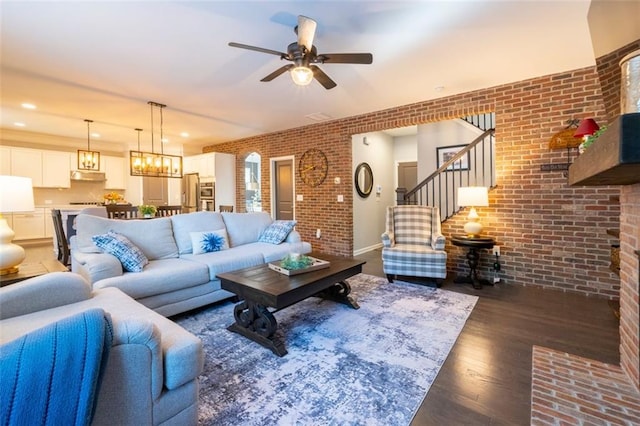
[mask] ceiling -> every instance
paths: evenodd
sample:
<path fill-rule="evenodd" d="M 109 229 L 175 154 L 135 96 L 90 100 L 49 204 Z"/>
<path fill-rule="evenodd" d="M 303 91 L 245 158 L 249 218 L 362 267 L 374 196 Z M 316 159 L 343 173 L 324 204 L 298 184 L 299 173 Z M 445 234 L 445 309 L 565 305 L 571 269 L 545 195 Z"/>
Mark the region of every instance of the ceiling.
<path fill-rule="evenodd" d="M 316 123 L 308 115 L 318 114 L 337 119 L 596 64 L 587 25 L 588 0 L 550 1 L 468 1 L 215 1 L 43 2 L 3 1 L 1 5 L 1 123 L 4 139 L 28 132 L 56 135 L 74 145 L 86 140 L 87 128 L 84 119 L 94 120 L 90 131 L 100 133 L 100 138 L 92 137 L 92 146 L 108 145 L 115 150 L 125 150 L 136 145 L 136 127 L 142 128 L 142 149 L 150 149 L 151 123 L 149 101 L 166 104 L 163 131 L 171 151 L 184 144 L 184 153 L 200 152 L 202 146 Z M 297 38 L 293 30 L 299 14 L 313 18 L 318 24 L 314 43 L 319 53 L 372 52 L 372 65 L 332 64 L 318 65 L 339 85 L 328 91 L 315 81 L 304 87 L 295 86 L 287 73 L 266 84 L 259 80 L 284 64 L 277 56 L 227 46 L 230 41 L 282 51 Z M 155 115 L 155 142 L 159 143 L 159 115 Z M 25 101 L 38 107 L 31 111 L 20 107 Z"/>

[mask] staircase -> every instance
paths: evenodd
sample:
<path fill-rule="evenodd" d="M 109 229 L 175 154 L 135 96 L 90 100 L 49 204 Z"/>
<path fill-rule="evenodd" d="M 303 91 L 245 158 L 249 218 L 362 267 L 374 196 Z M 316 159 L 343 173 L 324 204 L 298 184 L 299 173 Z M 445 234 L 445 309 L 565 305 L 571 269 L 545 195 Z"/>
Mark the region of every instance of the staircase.
<path fill-rule="evenodd" d="M 404 188 L 397 188 L 397 205 L 411 204 L 435 206 L 440 208 L 441 218 L 443 222 L 461 210 L 457 203 L 457 188 L 463 186 L 484 186 L 491 189 L 496 186 L 495 179 L 494 114 L 486 114 L 466 117 L 462 119 L 484 131 L 483 133 L 458 152 L 414 188 L 408 191 Z"/>

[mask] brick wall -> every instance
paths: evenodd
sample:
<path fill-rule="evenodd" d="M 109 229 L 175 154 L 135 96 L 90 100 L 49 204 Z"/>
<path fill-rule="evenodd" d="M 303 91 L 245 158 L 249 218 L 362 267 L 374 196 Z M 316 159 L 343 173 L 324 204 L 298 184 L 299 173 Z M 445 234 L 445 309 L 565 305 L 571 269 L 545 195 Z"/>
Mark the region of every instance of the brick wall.
<path fill-rule="evenodd" d="M 620 201 L 621 205 L 620 232 L 621 287 L 620 302 L 621 366 L 638 390 L 640 390 L 640 310 L 639 303 L 640 295 L 639 288 L 640 278 L 639 274 L 640 238 L 640 184 L 636 184 L 622 187 Z"/>
<path fill-rule="evenodd" d="M 315 188 L 306 187 L 296 174 L 296 192 L 303 195 L 305 201 L 296 203 L 297 230 L 318 250 L 349 256 L 353 250 L 351 170 L 351 135 L 411 125 L 452 119 L 466 115 L 494 111 L 496 115 L 496 167 L 498 187 L 490 193 L 491 206 L 480 210 L 486 234 L 494 236 L 501 245 L 502 277 L 504 282 L 547 287 L 615 298 L 619 292 L 619 279 L 608 270 L 611 241 L 604 230 L 619 227 L 619 188 L 570 188 L 562 171 L 540 172 L 540 164 L 567 161 L 567 150 L 549 151 L 548 144 L 551 136 L 564 128 L 568 119 L 594 117 L 600 122 L 607 121 L 595 66 L 438 99 L 402 106 L 372 113 L 205 147 L 204 152 L 228 152 L 236 154 L 238 175 L 243 176 L 243 162 L 248 152 L 255 151 L 262 155 L 263 208 L 270 210 L 268 158 L 295 155 L 296 161 L 307 148 L 316 147 L 326 152 L 330 167 L 327 181 Z M 457 247 L 449 246 L 449 271 L 466 271 L 466 258 Z M 460 232 L 466 211 L 462 215 L 443 224 L 443 231 L 447 236 Z M 238 179 L 238 206 L 244 205 L 244 187 Z M 493 259 L 483 255 L 482 270 L 486 274 Z M 345 194 L 345 203 L 336 203 L 336 194 Z M 324 231 L 321 240 L 314 238 L 317 227 Z M 332 179 L 338 175 L 343 184 L 335 185 Z"/>

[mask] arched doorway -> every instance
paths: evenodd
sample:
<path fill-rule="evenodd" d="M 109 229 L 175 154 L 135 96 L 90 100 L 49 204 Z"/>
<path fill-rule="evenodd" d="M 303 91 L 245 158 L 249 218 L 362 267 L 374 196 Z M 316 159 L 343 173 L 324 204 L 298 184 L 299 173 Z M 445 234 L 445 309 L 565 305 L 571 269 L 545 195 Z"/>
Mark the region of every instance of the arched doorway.
<path fill-rule="evenodd" d="M 261 188 L 260 182 L 261 182 L 260 170 L 261 158 L 260 154 L 253 152 L 245 158 L 245 197 L 246 211 L 249 212 L 262 211 Z"/>

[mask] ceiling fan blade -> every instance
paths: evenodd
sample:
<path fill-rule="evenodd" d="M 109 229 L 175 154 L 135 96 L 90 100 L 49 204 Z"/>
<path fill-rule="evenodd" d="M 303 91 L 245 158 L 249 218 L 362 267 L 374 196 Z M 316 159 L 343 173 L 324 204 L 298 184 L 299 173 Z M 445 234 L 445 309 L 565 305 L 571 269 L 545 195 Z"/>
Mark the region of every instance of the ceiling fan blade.
<path fill-rule="evenodd" d="M 296 29 L 298 36 L 298 46 L 305 46 L 307 51 L 311 51 L 313 45 L 313 41 L 317 25 L 316 21 L 302 15 L 298 15 L 298 25 Z"/>
<path fill-rule="evenodd" d="M 259 52 L 271 54 L 276 55 L 282 57 L 287 57 L 287 54 L 282 52 L 277 51 L 258 47 L 242 44 L 241 43 L 229 42 L 228 45 L 232 47 L 240 48 Z"/>
<path fill-rule="evenodd" d="M 324 88 L 328 90 L 333 88 L 338 85 L 326 74 L 318 67 L 314 65 L 311 65 L 310 68 L 313 71 L 314 77 Z"/>
<path fill-rule="evenodd" d="M 320 54 L 316 56 L 314 62 L 319 63 L 338 63 L 361 64 L 371 64 L 373 59 L 372 54 L 370 53 L 328 53 L 326 54 Z"/>
<path fill-rule="evenodd" d="M 259 81 L 266 82 L 270 81 L 287 71 L 295 65 L 292 64 L 288 64 L 276 70 Z"/>

